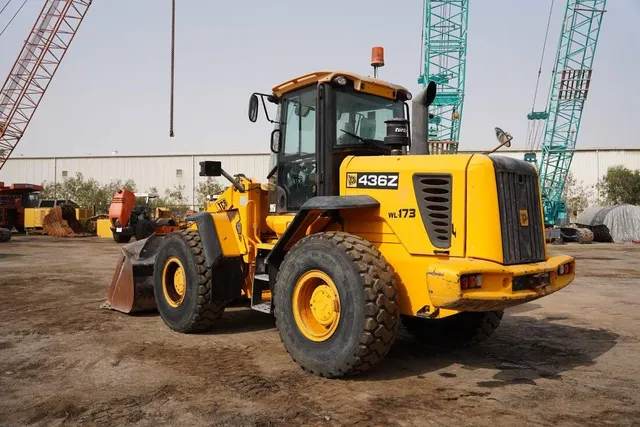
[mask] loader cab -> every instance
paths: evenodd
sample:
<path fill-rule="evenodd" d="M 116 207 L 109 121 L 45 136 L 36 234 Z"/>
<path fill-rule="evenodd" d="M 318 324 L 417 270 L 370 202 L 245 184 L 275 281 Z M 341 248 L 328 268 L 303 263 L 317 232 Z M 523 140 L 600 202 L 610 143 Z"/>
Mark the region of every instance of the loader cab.
<path fill-rule="evenodd" d="M 269 204 L 271 213 L 296 213 L 306 201 L 315 196 L 339 195 L 339 168 L 344 158 L 350 155 L 366 156 L 390 154 L 392 147 L 387 144 L 389 120 L 405 121 L 408 135 L 408 107 L 405 101 L 412 97 L 406 89 L 378 80 L 341 72 L 312 73 L 274 87 L 272 95 L 261 95 L 279 106 L 271 139 L 271 163 Z M 254 94 L 250 103 L 249 117 L 252 122 L 257 118 L 258 94 Z"/>

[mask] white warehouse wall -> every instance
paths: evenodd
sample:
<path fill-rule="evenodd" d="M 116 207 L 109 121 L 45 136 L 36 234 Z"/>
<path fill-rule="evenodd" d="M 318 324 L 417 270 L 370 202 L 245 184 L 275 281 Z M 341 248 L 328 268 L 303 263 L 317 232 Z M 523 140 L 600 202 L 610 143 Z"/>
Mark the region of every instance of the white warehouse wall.
<path fill-rule="evenodd" d="M 185 186 L 185 194 L 189 204 L 193 204 L 194 189 L 198 182 L 205 179 L 198 176 L 200 160 L 221 160 L 224 169 L 231 174 L 243 173 L 251 178 L 264 179 L 269 171 L 269 154 L 204 154 L 126 156 L 122 155 L 102 156 L 44 158 L 40 157 L 12 157 L 0 172 L 0 180 L 7 184 L 19 182 L 37 184 L 44 182 L 62 182 L 64 170 L 70 178 L 80 171 L 86 178 L 93 178 L 104 184 L 119 179 L 123 181 L 130 179 L 134 180 L 139 191 L 143 192 L 155 186 L 162 196 L 165 190 L 179 184 Z M 633 170 L 640 169 L 640 149 L 580 149 L 575 152 L 571 169 L 577 180 L 587 186 L 595 185 L 611 166 L 622 165 Z M 524 150 L 500 150 L 497 154 L 523 159 Z M 177 169 L 182 169 L 182 176 L 177 176 Z M 226 185 L 224 178 L 218 178 L 219 182 Z"/>
<path fill-rule="evenodd" d="M 232 175 L 242 173 L 249 177 L 262 179 L 268 174 L 269 154 L 243 154 L 239 155 L 223 154 L 195 154 L 189 155 L 112 156 L 62 157 L 51 158 L 17 157 L 9 159 L 0 173 L 0 180 L 6 184 L 19 183 L 41 184 L 45 181 L 49 183 L 62 182 L 65 176 L 72 177 L 81 172 L 85 178 L 92 178 L 103 184 L 118 180 L 125 181 L 132 178 L 139 192 L 145 192 L 155 186 L 163 197 L 165 189 L 173 188 L 177 185 L 184 185 L 185 189 L 184 193 L 189 205 L 193 205 L 195 197 L 195 189 L 200 181 L 207 179 L 199 176 L 200 167 L 198 162 L 206 160 L 220 160 L 224 169 Z M 225 178 L 216 178 L 221 184 L 227 185 Z"/>

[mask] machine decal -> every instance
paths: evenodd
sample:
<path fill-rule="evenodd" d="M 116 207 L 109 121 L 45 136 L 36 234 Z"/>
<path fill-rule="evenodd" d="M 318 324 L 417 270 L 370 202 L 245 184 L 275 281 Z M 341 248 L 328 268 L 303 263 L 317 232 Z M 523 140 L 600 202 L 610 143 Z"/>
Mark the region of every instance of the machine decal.
<path fill-rule="evenodd" d="M 400 210 L 394 211 L 388 213 L 389 218 L 415 218 L 416 216 L 416 209 L 412 208 L 401 208 Z"/>
<path fill-rule="evenodd" d="M 528 212 L 526 209 L 520 209 L 519 212 L 520 223 L 521 227 L 528 227 L 529 223 Z"/>
<path fill-rule="evenodd" d="M 360 172 L 356 173 L 347 173 L 347 177 L 346 188 L 362 188 L 385 189 L 397 189 L 399 184 L 399 177 L 398 173 L 365 173 Z"/>
<path fill-rule="evenodd" d="M 226 199 L 220 199 L 220 200 L 216 202 L 216 206 L 217 206 L 219 210 L 223 210 L 227 209 L 228 205 L 228 203 Z"/>

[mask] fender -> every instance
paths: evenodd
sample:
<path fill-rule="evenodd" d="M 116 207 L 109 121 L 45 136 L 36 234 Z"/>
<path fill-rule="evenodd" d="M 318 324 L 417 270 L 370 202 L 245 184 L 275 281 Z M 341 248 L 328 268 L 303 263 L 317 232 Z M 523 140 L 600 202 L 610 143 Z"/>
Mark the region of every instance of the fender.
<path fill-rule="evenodd" d="M 278 241 L 269 254 L 266 259 L 270 272 L 279 269 L 285 254 L 294 244 L 304 236 L 307 229 L 318 217 L 328 212 L 335 212 L 348 209 L 356 209 L 379 208 L 380 204 L 377 200 L 368 195 L 349 195 L 347 196 L 319 196 L 311 198 L 304 203 L 282 236 Z"/>
<path fill-rule="evenodd" d="M 241 296 L 241 291 L 246 273 L 241 255 L 233 254 L 236 256 L 225 256 L 220 240 L 220 234 L 217 229 L 213 216 L 210 212 L 198 212 L 186 218 L 189 221 L 194 221 L 201 240 L 206 267 L 212 269 L 212 282 L 213 286 L 211 294 L 212 298 L 217 300 L 224 299 L 232 300 Z"/>
<path fill-rule="evenodd" d="M 210 213 L 206 212 L 198 212 L 187 217 L 186 220 L 195 222 L 201 239 L 205 260 L 205 264 L 209 269 L 222 258 L 222 249 L 218 237 L 213 219 Z"/>

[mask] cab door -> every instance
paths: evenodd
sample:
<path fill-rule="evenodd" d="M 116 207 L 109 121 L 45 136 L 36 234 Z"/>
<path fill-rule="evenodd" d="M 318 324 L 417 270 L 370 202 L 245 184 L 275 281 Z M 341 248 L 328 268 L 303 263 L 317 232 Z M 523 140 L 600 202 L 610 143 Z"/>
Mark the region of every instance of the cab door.
<path fill-rule="evenodd" d="M 317 84 L 286 94 L 282 101 L 280 116 L 281 120 L 280 128 L 281 136 L 277 167 L 277 183 L 275 199 L 276 213 L 297 212 L 307 200 L 317 195 L 316 122 L 317 118 Z"/>

